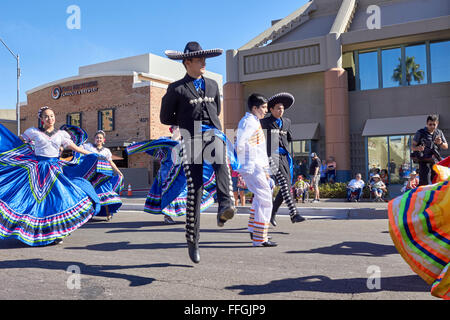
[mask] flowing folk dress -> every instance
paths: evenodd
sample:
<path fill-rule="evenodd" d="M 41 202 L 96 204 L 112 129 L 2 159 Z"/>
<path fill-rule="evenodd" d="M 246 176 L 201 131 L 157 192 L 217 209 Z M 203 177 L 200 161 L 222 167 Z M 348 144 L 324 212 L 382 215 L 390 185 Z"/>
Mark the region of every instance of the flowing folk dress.
<path fill-rule="evenodd" d="M 97 216 L 107 216 L 108 214 L 112 215 L 117 212 L 122 205 L 122 201 L 119 194 L 124 189 L 123 177 L 119 175 L 110 176 L 99 173 L 97 173 L 94 177 L 90 177 L 90 181 L 93 185 L 100 199 L 101 205 L 101 210 Z M 88 144 L 83 144 L 83 148 L 91 152 L 99 154 L 105 157 L 107 161 L 112 161 L 112 155 L 111 151 L 107 148 L 103 148 L 99 150 L 93 145 L 90 143 L 86 143 Z"/>
<path fill-rule="evenodd" d="M 182 151 L 180 142 L 162 136 L 159 140 L 138 142 L 126 148 L 128 155 L 144 152 L 157 159 L 160 163 L 160 168 L 148 193 L 144 209 L 144 211 L 153 214 L 162 214 L 173 217 L 182 216 L 186 215 L 186 210 L 188 198 L 187 181 L 183 168 L 180 153 Z M 201 213 L 215 203 L 216 196 L 216 185 L 214 169 L 211 164 L 205 161 L 203 165 L 203 194 L 200 209 Z M 236 153 L 232 144 L 220 130 L 203 127 L 203 131 L 209 131 L 224 142 L 227 147 L 226 160 L 235 171 L 239 168 L 239 163 Z"/>
<path fill-rule="evenodd" d="M 450 300 L 450 184 L 450 157 L 434 166 L 434 170 L 438 173 L 436 183 L 431 185 L 422 186 L 408 191 L 402 196 L 391 201 L 388 206 L 390 235 L 398 251 L 404 259 L 417 274 L 431 286 L 431 295 L 445 299 Z"/>
<path fill-rule="evenodd" d="M 113 171 L 112 168 L 108 162 L 112 160 L 112 152 L 107 148 L 103 148 L 100 150 L 90 143 L 86 143 L 88 136 L 86 132 L 80 127 L 69 125 L 64 125 L 59 129 L 66 131 L 77 146 L 81 146 L 86 150 L 97 154 L 103 157 L 101 163 L 105 163 L 104 167 L 100 170 L 91 173 L 85 177 L 93 186 L 99 198 L 100 198 L 101 210 L 96 216 L 107 216 L 108 211 L 111 216 L 117 212 L 122 205 L 122 201 L 119 194 L 124 189 L 123 177 L 119 175 L 113 175 Z M 74 158 L 74 162 L 86 156 L 75 153 Z"/>
<path fill-rule="evenodd" d="M 36 128 L 27 129 L 22 136 L 28 143 L 24 144 L 20 139 L 0 124 L 0 239 L 15 238 L 31 246 L 42 246 L 50 244 L 68 235 L 84 224 L 94 215 L 100 211 L 100 200 L 91 184 L 84 177 L 100 172 L 109 165 L 93 154 L 69 161 L 59 160 L 60 147 L 66 147 L 73 142 L 66 131 L 59 130 L 50 136 Z"/>
<path fill-rule="evenodd" d="M 145 212 L 153 214 L 162 214 L 173 217 L 182 216 L 186 214 L 187 192 L 186 178 L 181 163 L 181 159 L 177 156 L 180 149 L 180 142 L 163 137 L 157 140 L 139 142 L 127 147 L 128 155 L 144 152 L 157 159 L 160 163 L 160 168 L 148 193 L 144 209 Z M 203 173 L 204 186 L 201 207 L 202 212 L 213 204 L 216 193 L 214 172 L 211 166 L 205 166 Z"/>

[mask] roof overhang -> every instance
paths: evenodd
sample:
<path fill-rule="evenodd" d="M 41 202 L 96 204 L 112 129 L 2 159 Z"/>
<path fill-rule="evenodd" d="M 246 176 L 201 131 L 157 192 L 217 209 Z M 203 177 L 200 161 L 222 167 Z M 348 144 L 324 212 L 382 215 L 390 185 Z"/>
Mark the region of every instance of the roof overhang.
<path fill-rule="evenodd" d="M 372 119 L 367 120 L 363 131 L 362 136 L 368 137 L 373 136 L 382 136 L 403 135 L 414 134 L 418 130 L 425 127 L 426 123 L 427 115 L 421 115 L 417 116 L 397 117 L 388 118 Z"/>
<path fill-rule="evenodd" d="M 301 124 L 291 124 L 291 131 L 293 140 L 319 140 L 320 136 L 319 123 L 303 123 Z"/>

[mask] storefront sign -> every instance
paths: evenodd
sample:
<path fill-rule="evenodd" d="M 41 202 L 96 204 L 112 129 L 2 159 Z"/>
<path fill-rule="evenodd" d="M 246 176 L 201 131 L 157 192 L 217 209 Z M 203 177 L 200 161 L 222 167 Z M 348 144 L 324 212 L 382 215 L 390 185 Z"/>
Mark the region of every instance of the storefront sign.
<path fill-rule="evenodd" d="M 91 93 L 99 91 L 98 90 L 98 82 L 96 81 L 90 81 L 92 82 L 87 82 L 71 86 L 59 87 L 61 86 L 56 86 L 52 88 L 51 95 L 54 100 L 58 100 L 62 97 L 79 95 Z"/>

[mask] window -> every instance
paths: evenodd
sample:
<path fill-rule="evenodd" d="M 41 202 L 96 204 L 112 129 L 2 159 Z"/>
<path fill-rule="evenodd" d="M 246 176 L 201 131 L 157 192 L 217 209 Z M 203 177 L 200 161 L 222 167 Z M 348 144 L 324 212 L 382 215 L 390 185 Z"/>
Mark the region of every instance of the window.
<path fill-rule="evenodd" d="M 68 114 L 67 117 L 66 123 L 69 125 L 71 125 L 76 126 L 81 128 L 82 126 L 82 117 L 81 113 L 70 113 L 72 114 Z"/>
<path fill-rule="evenodd" d="M 405 85 L 427 84 L 427 70 L 426 45 L 422 44 L 416 45 L 408 46 L 405 49 L 405 55 L 406 77 L 406 81 Z"/>
<path fill-rule="evenodd" d="M 376 89 L 379 87 L 378 78 L 378 56 L 377 51 L 371 51 L 373 52 L 359 53 L 359 80 L 360 90 Z"/>
<path fill-rule="evenodd" d="M 450 41 L 437 41 L 431 42 L 427 41 L 426 43 L 406 44 L 391 48 L 381 48 L 362 51 L 354 51 L 353 55 L 349 52 L 343 54 L 342 58 L 343 68 L 349 73 L 349 91 L 352 91 L 351 80 L 353 69 L 355 70 L 356 86 L 356 90 L 362 90 L 426 84 L 450 81 L 450 61 L 447 56 L 450 51 Z"/>
<path fill-rule="evenodd" d="M 392 49 L 385 49 L 381 51 L 382 70 L 383 88 L 394 87 L 400 86 L 402 83 L 402 69 L 401 52 L 401 48 L 394 48 Z"/>
<path fill-rule="evenodd" d="M 290 145 L 291 150 L 289 150 L 292 156 L 293 160 L 294 174 L 294 178 L 301 174 L 306 177 L 308 176 L 308 171 L 312 144 L 312 140 L 298 140 L 296 141 L 292 141 Z"/>
<path fill-rule="evenodd" d="M 408 135 L 401 135 L 397 136 L 368 137 L 367 143 L 368 157 L 368 169 L 370 174 L 377 173 L 381 175 L 382 171 L 387 172 L 388 176 L 387 182 L 393 184 L 404 183 L 410 174 L 411 170 L 415 170 L 410 158 L 411 148 L 411 143 L 414 136 Z"/>
<path fill-rule="evenodd" d="M 102 130 L 106 132 L 114 131 L 114 109 L 109 109 L 105 110 L 102 110 L 98 112 L 98 130 Z"/>
<path fill-rule="evenodd" d="M 450 41 L 444 41 L 442 42 L 435 42 L 430 44 L 431 75 L 431 79 L 433 83 L 450 81 L 450 61 L 448 57 L 450 50 Z"/>

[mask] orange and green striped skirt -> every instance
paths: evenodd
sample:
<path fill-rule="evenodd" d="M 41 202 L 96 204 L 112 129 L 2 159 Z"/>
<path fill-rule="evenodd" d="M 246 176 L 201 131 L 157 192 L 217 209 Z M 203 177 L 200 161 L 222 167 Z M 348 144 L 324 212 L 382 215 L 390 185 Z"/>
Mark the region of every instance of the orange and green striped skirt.
<path fill-rule="evenodd" d="M 391 237 L 398 251 L 412 269 L 416 273 L 431 286 L 431 294 L 437 297 L 450 300 L 450 179 L 432 185 L 424 186 L 408 191 L 402 196 L 391 201 L 388 208 L 389 216 L 389 228 Z"/>

